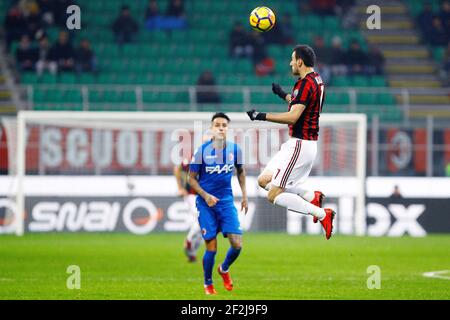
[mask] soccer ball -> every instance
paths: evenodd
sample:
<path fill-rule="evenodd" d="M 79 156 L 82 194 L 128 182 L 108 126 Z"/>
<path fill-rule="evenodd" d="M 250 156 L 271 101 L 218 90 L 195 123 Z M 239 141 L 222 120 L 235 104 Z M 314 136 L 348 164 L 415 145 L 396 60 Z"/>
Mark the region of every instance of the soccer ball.
<path fill-rule="evenodd" d="M 251 27 L 255 30 L 261 32 L 266 32 L 272 29 L 275 24 L 276 19 L 275 15 L 271 9 L 267 7 L 261 6 L 263 7 L 258 7 L 253 10 L 250 15 L 249 20 Z"/>

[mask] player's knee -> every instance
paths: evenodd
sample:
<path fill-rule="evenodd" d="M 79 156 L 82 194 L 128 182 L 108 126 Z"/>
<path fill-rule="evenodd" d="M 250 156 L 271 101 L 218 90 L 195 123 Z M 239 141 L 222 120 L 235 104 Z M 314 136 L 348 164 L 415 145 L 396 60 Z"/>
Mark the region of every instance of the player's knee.
<path fill-rule="evenodd" d="M 230 243 L 231 247 L 237 250 L 240 250 L 242 247 L 242 236 L 238 235 L 230 235 Z"/>
<path fill-rule="evenodd" d="M 265 188 L 270 181 L 270 180 L 267 175 L 260 175 L 258 178 L 258 184 L 261 188 Z"/>
<path fill-rule="evenodd" d="M 215 237 L 214 239 L 206 240 L 205 239 L 205 244 L 206 250 L 211 251 L 217 251 L 217 243 Z"/>
<path fill-rule="evenodd" d="M 241 250 L 242 248 L 242 241 L 238 240 L 239 241 L 233 241 L 231 244 L 232 247 L 236 250 Z"/>
<path fill-rule="evenodd" d="M 259 176 L 258 179 L 258 184 L 261 188 L 265 188 L 265 187 L 267 184 L 265 180 L 262 176 Z"/>

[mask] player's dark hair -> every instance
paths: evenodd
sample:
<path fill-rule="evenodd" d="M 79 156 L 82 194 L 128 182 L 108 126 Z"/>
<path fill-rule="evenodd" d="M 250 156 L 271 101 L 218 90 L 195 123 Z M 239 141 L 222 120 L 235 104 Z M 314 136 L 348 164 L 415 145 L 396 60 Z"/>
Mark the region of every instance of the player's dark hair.
<path fill-rule="evenodd" d="M 301 59 L 302 59 L 306 67 L 314 67 L 316 60 L 316 56 L 314 51 L 310 46 L 306 45 L 297 45 L 294 49 L 296 60 Z"/>
<path fill-rule="evenodd" d="M 218 112 L 214 114 L 211 120 L 212 123 L 216 118 L 223 118 L 227 120 L 229 122 L 230 122 L 230 118 L 224 113 L 220 112 Z"/>

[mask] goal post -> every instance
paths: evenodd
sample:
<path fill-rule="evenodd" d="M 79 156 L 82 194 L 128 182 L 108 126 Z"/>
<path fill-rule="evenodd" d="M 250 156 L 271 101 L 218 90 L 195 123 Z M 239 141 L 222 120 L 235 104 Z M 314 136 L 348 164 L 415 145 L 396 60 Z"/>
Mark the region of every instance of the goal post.
<path fill-rule="evenodd" d="M 164 143 L 175 144 L 180 141 L 187 144 L 190 153 L 201 144 L 203 136 L 208 130 L 212 112 L 78 112 L 53 111 L 19 111 L 16 126 L 9 126 L 9 138 L 14 137 L 15 148 L 10 148 L 10 176 L 14 178 L 14 195 L 18 216 L 16 222 L 16 235 L 23 235 L 25 228 L 24 216 L 26 208 L 26 181 L 31 170 L 34 176 L 52 176 L 63 175 L 69 178 L 77 176 L 144 175 L 151 176 L 170 175 L 168 159 L 165 166 L 159 166 L 149 160 L 144 160 L 145 156 L 153 157 L 160 152 L 159 158 L 173 158 L 175 154 L 180 158 L 180 149 L 174 150 L 164 147 Z M 323 113 L 320 117 L 319 146 L 317 159 L 310 177 L 321 177 L 339 182 L 346 178 L 350 178 L 353 184 L 354 206 L 352 235 L 364 235 L 366 231 L 365 196 L 366 166 L 367 120 L 365 114 L 339 114 Z M 245 113 L 227 113 L 231 120 L 230 129 L 232 138 L 243 146 L 244 164 L 250 168 L 249 176 L 256 177 L 273 154 L 288 137 L 286 125 L 257 121 L 251 122 Z M 67 153 L 69 141 L 80 144 L 85 152 L 96 153 L 110 142 L 116 151 L 119 144 L 125 148 L 124 155 L 116 155 L 123 158 L 126 165 L 103 165 L 101 161 L 92 165 L 94 155 L 78 156 L 77 161 L 72 167 L 63 159 L 56 165 L 42 164 L 43 160 L 42 150 L 31 152 L 29 139 L 33 137 L 32 128 L 39 133 L 36 144 L 42 144 L 43 134 L 41 130 L 49 128 L 60 128 L 62 133 L 58 137 L 66 135 L 68 129 L 78 130 L 65 143 L 61 143 L 61 149 Z M 94 146 L 95 138 L 93 131 L 114 132 L 119 130 L 130 132 L 140 132 L 136 139 L 132 134 L 114 135 L 103 135 L 99 147 Z M 39 158 L 33 170 L 29 169 L 31 153 Z M 158 133 L 165 130 L 172 132 L 165 138 Z M 138 156 L 129 156 L 137 147 L 140 151 Z M 87 130 L 87 136 L 80 134 L 79 130 Z M 151 132 L 151 134 L 141 136 L 141 132 Z M 183 130 L 189 134 L 183 136 Z M 169 155 L 161 154 L 169 151 Z M 256 194 L 261 197 L 259 190 Z"/>

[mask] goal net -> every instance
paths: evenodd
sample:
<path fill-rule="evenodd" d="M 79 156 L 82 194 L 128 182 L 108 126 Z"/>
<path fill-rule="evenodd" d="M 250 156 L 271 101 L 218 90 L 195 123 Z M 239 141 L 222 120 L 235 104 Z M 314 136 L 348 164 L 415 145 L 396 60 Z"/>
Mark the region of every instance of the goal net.
<path fill-rule="evenodd" d="M 26 232 L 129 232 L 140 234 L 161 231 L 187 231 L 190 221 L 187 205 L 177 195 L 177 186 L 173 173 L 174 166 L 191 157 L 194 149 L 200 146 L 208 133 L 212 113 L 90 112 L 43 112 L 21 111 L 16 118 L 2 121 L 7 133 L 9 174 L 0 199 L 4 202 L 3 221 L 0 232 L 12 231 L 20 235 Z M 366 225 L 365 208 L 366 116 L 361 114 L 325 114 L 321 115 L 317 158 L 309 179 L 305 183 L 305 188 L 320 190 L 326 195 L 325 206 L 337 209 L 336 229 L 337 233 L 364 235 Z M 227 139 L 240 145 L 247 174 L 247 190 L 250 202 L 248 215 L 239 214 L 244 230 L 318 234 L 322 232 L 319 224 L 313 224 L 311 217 L 289 212 L 272 205 L 265 199 L 266 191 L 257 186 L 257 176 L 288 137 L 287 126 L 257 121 L 251 122 L 245 113 L 227 113 L 231 120 Z M 240 191 L 237 179 L 233 177 L 233 189 L 238 207 L 240 198 Z"/>

